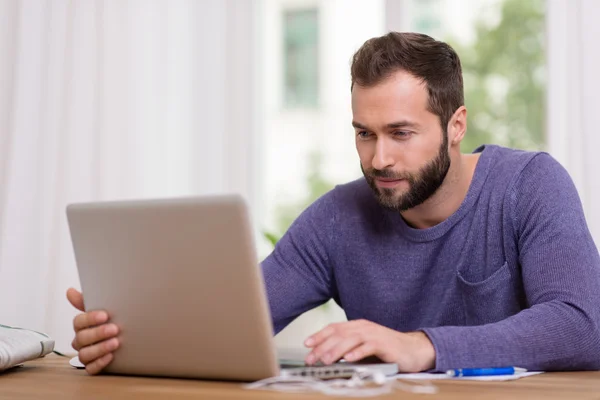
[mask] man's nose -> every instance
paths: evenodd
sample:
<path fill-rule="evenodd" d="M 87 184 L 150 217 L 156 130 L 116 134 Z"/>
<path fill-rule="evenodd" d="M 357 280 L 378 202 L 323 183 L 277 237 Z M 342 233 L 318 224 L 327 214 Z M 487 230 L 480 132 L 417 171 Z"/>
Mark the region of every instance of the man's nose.
<path fill-rule="evenodd" d="M 381 137 L 377 139 L 376 145 L 375 152 L 372 162 L 372 167 L 378 170 L 382 170 L 394 165 L 394 160 L 391 153 L 390 145 L 387 141 L 385 137 Z"/>

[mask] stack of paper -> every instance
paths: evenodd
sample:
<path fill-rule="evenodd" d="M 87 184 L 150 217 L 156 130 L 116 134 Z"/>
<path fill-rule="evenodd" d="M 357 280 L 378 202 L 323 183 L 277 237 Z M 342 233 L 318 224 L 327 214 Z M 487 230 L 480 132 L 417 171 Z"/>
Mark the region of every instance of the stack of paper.
<path fill-rule="evenodd" d="M 0 324 L 0 371 L 16 366 L 26 361 L 32 360 L 44 356 L 54 350 L 54 341 L 46 335 L 41 333 L 24 329 L 15 328 Z"/>

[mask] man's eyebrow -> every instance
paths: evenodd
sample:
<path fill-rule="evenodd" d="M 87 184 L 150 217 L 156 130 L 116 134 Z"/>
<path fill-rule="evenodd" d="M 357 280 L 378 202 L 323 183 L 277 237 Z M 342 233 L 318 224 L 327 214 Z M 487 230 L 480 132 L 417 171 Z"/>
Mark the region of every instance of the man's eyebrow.
<path fill-rule="evenodd" d="M 352 122 L 352 126 L 358 129 L 363 129 L 368 130 L 368 128 L 364 125 L 358 122 L 353 120 Z"/>
<path fill-rule="evenodd" d="M 419 126 L 417 123 L 405 120 L 401 120 L 403 121 L 399 121 L 387 124 L 386 127 L 387 129 L 402 128 L 408 127 L 409 128 L 418 128 Z"/>
<path fill-rule="evenodd" d="M 419 126 L 418 124 L 410 121 L 404 120 L 400 120 L 402 121 L 399 121 L 387 124 L 385 126 L 386 129 L 404 128 L 408 127 L 409 128 L 418 128 Z M 370 130 L 369 129 L 369 128 L 359 122 L 353 120 L 352 122 L 352 126 L 358 129 Z"/>

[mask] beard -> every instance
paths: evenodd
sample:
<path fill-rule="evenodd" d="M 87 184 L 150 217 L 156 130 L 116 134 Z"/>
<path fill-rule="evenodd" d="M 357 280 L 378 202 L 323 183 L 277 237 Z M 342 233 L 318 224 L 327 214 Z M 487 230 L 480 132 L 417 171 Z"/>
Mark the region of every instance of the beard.
<path fill-rule="evenodd" d="M 448 172 L 451 162 L 448 147 L 448 139 L 447 134 L 444 134 L 444 138 L 438 153 L 435 158 L 427 162 L 425 166 L 421 168 L 415 173 L 397 173 L 390 169 L 377 170 L 373 168 L 366 170 L 361 165 L 361 169 L 367 182 L 375 194 L 379 203 L 383 206 L 394 211 L 402 212 L 413 208 L 421 204 L 431 197 L 439 188 L 442 184 Z M 401 193 L 397 193 L 397 189 L 393 188 L 379 188 L 375 182 L 375 178 L 404 179 L 409 185 L 408 191 Z"/>

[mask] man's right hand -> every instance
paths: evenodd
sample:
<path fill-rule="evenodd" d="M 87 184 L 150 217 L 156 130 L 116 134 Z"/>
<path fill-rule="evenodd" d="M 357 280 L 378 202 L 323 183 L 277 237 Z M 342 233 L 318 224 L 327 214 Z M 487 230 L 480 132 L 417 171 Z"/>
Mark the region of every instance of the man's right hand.
<path fill-rule="evenodd" d="M 70 287 L 67 292 L 67 298 L 72 305 L 83 313 L 76 316 L 73 321 L 75 337 L 72 343 L 72 347 L 79 352 L 78 356 L 80 361 L 86 366 L 87 373 L 91 375 L 97 374 L 103 370 L 113 359 L 113 353 L 119 346 L 119 341 L 117 337 L 119 332 L 118 327 L 114 324 L 109 322 L 109 315 L 104 311 L 97 311 L 85 312 L 84 303 L 82 293 Z"/>

